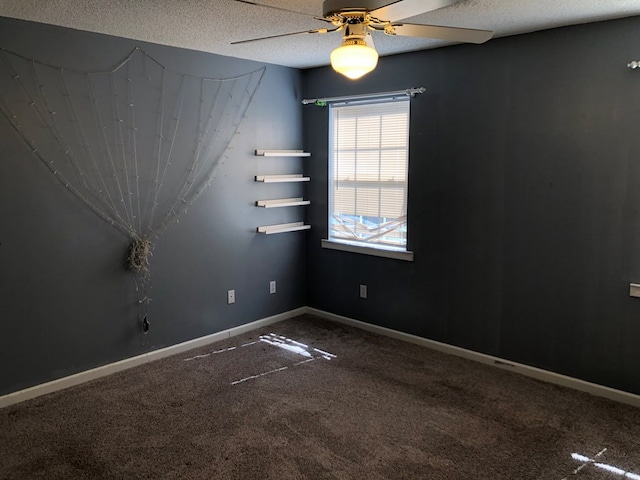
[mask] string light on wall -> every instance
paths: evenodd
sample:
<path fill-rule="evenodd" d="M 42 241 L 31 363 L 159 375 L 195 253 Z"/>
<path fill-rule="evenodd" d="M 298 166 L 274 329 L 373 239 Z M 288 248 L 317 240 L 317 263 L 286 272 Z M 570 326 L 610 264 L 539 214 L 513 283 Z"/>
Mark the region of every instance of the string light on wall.
<path fill-rule="evenodd" d="M 628 62 L 627 66 L 632 69 L 635 69 L 640 67 L 640 61 L 633 61 L 629 63 Z"/>
<path fill-rule="evenodd" d="M 219 79 L 198 77 L 171 71 L 137 47 L 111 70 L 102 72 L 77 72 L 46 64 L 0 49 L 0 112 L 28 146 L 62 184 L 102 219 L 126 234 L 131 240 L 128 256 L 128 267 L 136 273 L 136 284 L 142 292 L 143 322 L 148 330 L 148 317 L 145 306 L 149 303 L 149 260 L 153 247 L 152 240 L 179 218 L 212 182 L 232 138 L 237 132 L 264 74 L 265 67 L 233 78 Z"/>

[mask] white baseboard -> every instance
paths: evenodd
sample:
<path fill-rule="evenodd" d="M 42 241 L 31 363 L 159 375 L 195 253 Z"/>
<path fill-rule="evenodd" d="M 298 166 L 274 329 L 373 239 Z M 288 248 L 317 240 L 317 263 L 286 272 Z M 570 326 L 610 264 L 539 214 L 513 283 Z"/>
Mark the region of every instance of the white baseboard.
<path fill-rule="evenodd" d="M 5 395 L 0 397 L 0 408 L 4 407 L 106 376 L 117 372 L 229 338 L 284 320 L 307 313 L 348 325 L 370 332 L 412 343 L 445 353 L 454 355 L 524 375 L 529 377 L 581 391 L 640 408 L 640 396 L 630 393 L 537 368 L 420 337 L 309 307 L 301 307 L 296 309 L 259 320 L 223 331 L 126 359 Z"/>
<path fill-rule="evenodd" d="M 306 306 L 262 319 L 243 325 L 192 340 L 153 351 L 65 377 L 5 395 L 0 397 L 0 408 L 4 407 L 83 383 L 150 362 L 236 336 L 249 331 L 303 314 L 307 312 Z"/>
<path fill-rule="evenodd" d="M 638 407 L 640 407 L 640 396 L 630 393 L 537 368 L 443 343 L 360 321 L 313 308 L 307 307 L 307 313 L 348 325 L 374 333 L 412 343 L 445 353 L 469 359 L 474 361 L 517 373 L 549 383 L 555 384 L 581 391 L 597 396 Z"/>

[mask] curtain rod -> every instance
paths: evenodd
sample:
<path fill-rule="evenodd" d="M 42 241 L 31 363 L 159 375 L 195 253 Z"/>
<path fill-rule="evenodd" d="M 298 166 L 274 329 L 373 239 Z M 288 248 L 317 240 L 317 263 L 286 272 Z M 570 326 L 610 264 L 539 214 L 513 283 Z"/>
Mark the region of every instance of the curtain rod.
<path fill-rule="evenodd" d="M 305 105 L 310 104 L 314 104 L 323 106 L 329 103 L 345 101 L 349 101 L 380 98 L 394 96 L 405 95 L 413 97 L 417 94 L 425 93 L 426 89 L 425 87 L 420 87 L 418 88 L 412 88 L 401 90 L 370 94 L 366 94 L 351 96 L 331 97 L 311 99 L 303 99 L 301 103 Z"/>

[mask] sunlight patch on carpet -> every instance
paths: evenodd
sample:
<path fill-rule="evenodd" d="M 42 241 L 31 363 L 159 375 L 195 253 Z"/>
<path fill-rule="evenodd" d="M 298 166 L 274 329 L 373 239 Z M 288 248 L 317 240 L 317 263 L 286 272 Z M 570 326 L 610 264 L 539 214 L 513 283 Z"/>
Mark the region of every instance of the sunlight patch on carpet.
<path fill-rule="evenodd" d="M 267 344 L 276 348 L 299 355 L 306 358 L 304 360 L 288 365 L 262 372 L 253 374 L 243 378 L 231 382 L 231 385 L 236 385 L 246 381 L 259 378 L 268 375 L 279 372 L 320 359 L 330 361 L 338 356 L 321 349 L 313 347 L 298 341 L 273 333 L 268 334 L 260 336 L 258 340 L 243 344 L 239 347 L 243 348 L 261 344 Z M 203 359 L 213 355 L 231 352 L 238 349 L 234 346 L 228 348 L 216 350 L 184 359 L 183 362 Z"/>
<path fill-rule="evenodd" d="M 268 334 L 260 336 L 260 341 L 286 350 L 295 353 L 311 358 L 313 355 L 307 350 L 309 349 L 308 345 L 301 343 L 283 336 L 277 335 L 273 333 Z"/>
<path fill-rule="evenodd" d="M 605 447 L 592 458 L 576 453 L 572 453 L 571 456 L 576 461 L 582 462 L 582 464 L 572 472 L 572 475 L 576 475 L 587 466 L 593 466 L 597 468 L 622 477 L 622 478 L 634 480 L 640 480 L 640 475 L 609 464 L 596 461 L 608 450 Z M 564 476 L 563 480 L 568 480 L 568 478 Z"/>
<path fill-rule="evenodd" d="M 211 355 L 223 353 L 234 350 L 237 348 L 235 347 L 232 347 L 228 348 L 214 351 L 204 354 L 199 355 L 185 359 L 184 360 L 184 361 L 188 361 L 195 360 L 201 358 L 205 358 Z"/>
<path fill-rule="evenodd" d="M 245 381 L 257 378 L 288 369 L 289 368 L 285 366 L 280 368 L 254 375 L 232 382 L 231 385 L 234 385 L 245 382 Z"/>

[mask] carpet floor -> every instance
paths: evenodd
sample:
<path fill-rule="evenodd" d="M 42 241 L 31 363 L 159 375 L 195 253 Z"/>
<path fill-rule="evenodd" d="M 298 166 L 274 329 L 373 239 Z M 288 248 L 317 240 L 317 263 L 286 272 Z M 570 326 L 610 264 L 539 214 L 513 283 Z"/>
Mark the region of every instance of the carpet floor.
<path fill-rule="evenodd" d="M 307 314 L 249 333 L 0 410 L 0 479 L 333 479 L 461 479 L 640 480 L 640 409 L 620 404 L 314 317 Z"/>

